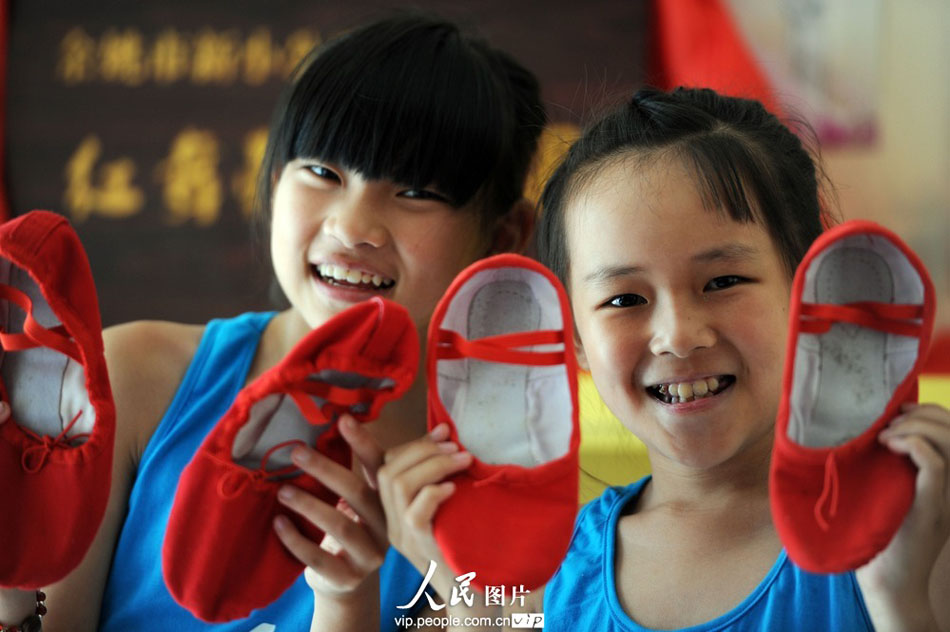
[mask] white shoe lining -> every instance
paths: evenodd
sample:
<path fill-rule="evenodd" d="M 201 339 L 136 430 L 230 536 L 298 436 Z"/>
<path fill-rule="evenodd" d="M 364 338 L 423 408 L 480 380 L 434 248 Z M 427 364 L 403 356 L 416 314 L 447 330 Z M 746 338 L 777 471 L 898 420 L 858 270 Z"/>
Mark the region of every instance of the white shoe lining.
<path fill-rule="evenodd" d="M 464 358 L 456 360 L 440 360 L 437 364 L 439 397 L 454 421 L 462 446 L 482 461 L 491 464 L 512 464 L 531 467 L 559 458 L 568 452 L 571 434 L 571 401 L 565 365 L 533 366 L 491 362 Z M 543 275 L 523 268 L 496 268 L 478 272 L 457 292 L 441 324 L 442 328 L 455 331 L 468 340 L 522 331 L 563 330 L 558 292 Z M 522 350 L 538 352 L 563 350 L 563 345 L 532 346 Z"/>
<path fill-rule="evenodd" d="M 77 414 L 82 413 L 67 435 L 73 445 L 81 445 L 88 438 L 75 436 L 91 433 L 95 425 L 96 413 L 88 397 L 84 368 L 67 356 L 48 348 L 39 346 L 34 348 L 20 351 L 0 351 L 0 374 L 6 388 L 16 423 L 38 435 L 57 436 L 65 429 Z M 33 318 L 48 330 L 61 324 L 36 284 L 26 271 L 3 258 L 0 262 L 0 281 L 27 294 L 33 302 Z M 0 312 L 0 324 L 6 332 L 22 333 L 26 315 L 19 307 L 0 300 L 3 308 Z"/>
<path fill-rule="evenodd" d="M 917 358 L 919 340 L 915 337 L 900 336 L 847 323 L 834 323 L 825 334 L 799 334 L 797 344 L 788 433 L 790 439 L 801 445 L 811 447 L 829 447 L 841 445 L 862 434 L 883 412 L 897 385 L 905 379 Z M 918 273 L 899 249 L 886 238 L 870 235 L 856 235 L 836 242 L 813 260 L 807 272 L 803 289 L 802 302 L 832 304 L 865 301 L 904 304 L 921 304 L 923 300 L 923 284 Z"/>
<path fill-rule="evenodd" d="M 250 469 L 259 469 L 266 453 L 274 446 L 287 441 L 300 440 L 312 448 L 321 434 L 330 428 L 330 424 L 315 425 L 310 423 L 299 409 L 292 397 L 278 393 L 263 398 L 252 405 L 247 423 L 239 429 L 232 447 L 232 457 L 235 462 Z M 351 372 L 345 372 L 326 369 L 310 375 L 309 380 L 322 382 L 349 389 L 364 388 L 379 390 L 395 386 L 392 378 L 375 378 Z M 266 469 L 271 470 L 291 465 L 290 454 L 293 444 L 274 451 L 267 460 Z M 365 413 L 369 407 L 368 402 L 360 402 L 350 407 L 350 412 L 354 414 Z M 303 395 L 310 398 L 319 409 L 326 403 L 325 399 L 310 395 Z"/>

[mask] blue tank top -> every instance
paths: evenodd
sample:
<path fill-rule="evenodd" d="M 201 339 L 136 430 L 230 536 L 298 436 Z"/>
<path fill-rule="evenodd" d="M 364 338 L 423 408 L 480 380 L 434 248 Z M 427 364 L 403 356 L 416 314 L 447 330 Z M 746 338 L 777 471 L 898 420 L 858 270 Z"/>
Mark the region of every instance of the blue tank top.
<path fill-rule="evenodd" d="M 621 606 L 617 595 L 614 571 L 616 524 L 625 507 L 636 501 L 649 476 L 624 488 L 610 488 L 582 509 L 578 517 L 569 551 L 560 568 L 544 590 L 545 631 L 597 632 L 639 632 L 648 630 L 633 621 Z M 838 630 L 852 632 L 873 629 L 854 572 L 832 575 L 814 574 L 801 570 L 790 561 L 783 550 L 764 580 L 734 609 L 708 622 L 684 629 L 689 632 L 738 631 L 769 631 Z"/>
<path fill-rule="evenodd" d="M 120 533 L 103 599 L 99 630 L 103 632 L 191 631 L 292 632 L 309 630 L 313 609 L 313 595 L 302 575 L 277 601 L 241 620 L 223 624 L 205 624 L 176 603 L 165 587 L 161 569 L 161 551 L 167 523 L 180 475 L 207 435 L 227 410 L 244 384 L 261 336 L 273 313 L 249 313 L 231 319 L 209 321 L 194 357 L 172 402 L 145 449 L 130 496 L 128 512 Z M 401 554 L 390 547 L 380 572 L 381 630 L 396 630 L 395 618 L 407 613 L 395 606 L 409 603 L 422 582 L 422 577 Z"/>

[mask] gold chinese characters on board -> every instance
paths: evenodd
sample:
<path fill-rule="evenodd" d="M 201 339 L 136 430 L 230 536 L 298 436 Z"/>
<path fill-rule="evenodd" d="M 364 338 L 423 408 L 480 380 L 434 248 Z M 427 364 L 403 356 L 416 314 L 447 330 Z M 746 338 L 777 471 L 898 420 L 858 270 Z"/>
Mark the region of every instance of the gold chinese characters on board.
<path fill-rule="evenodd" d="M 219 166 L 220 158 L 219 141 L 211 131 L 185 127 L 172 141 L 167 155 L 154 169 L 153 174 L 161 189 L 166 223 L 176 226 L 190 220 L 199 226 L 210 226 L 218 220 L 225 197 L 225 189 Z M 143 191 L 136 183 L 137 169 L 132 159 L 126 156 L 102 161 L 102 142 L 96 134 L 89 134 L 84 138 L 68 160 L 65 171 L 66 188 L 63 198 L 64 205 L 75 221 L 82 222 L 94 214 L 120 220 L 143 210 L 145 199 Z M 232 176 L 230 189 L 245 219 L 252 214 L 257 171 L 265 149 L 267 128 L 258 128 L 246 134 L 243 140 L 243 166 Z"/>
<path fill-rule="evenodd" d="M 115 155 L 99 133 L 88 131 L 70 153 L 63 172 L 65 184 L 62 202 L 74 221 L 81 222 L 95 216 L 116 219 L 131 218 L 156 204 L 146 197 L 154 184 L 159 190 L 162 222 L 172 226 L 191 225 L 204 228 L 216 224 L 230 199 L 246 220 L 253 214 L 257 174 L 266 147 L 267 129 L 259 126 L 240 138 L 241 162 L 231 173 L 222 173 L 222 151 L 238 141 L 195 124 L 180 129 L 169 142 L 162 158 L 143 165 L 140 157 Z M 88 84 L 115 84 L 135 89 L 150 86 L 188 85 L 210 90 L 231 86 L 259 88 L 272 79 L 283 81 L 312 47 L 322 41 L 320 33 L 306 29 L 295 30 L 281 40 L 266 27 L 257 27 L 246 33 L 202 27 L 189 31 L 167 28 L 148 36 L 136 28 L 108 28 L 96 37 L 80 26 L 71 27 L 61 39 L 53 77 L 68 89 Z M 525 196 L 536 202 L 544 181 L 580 131 L 571 123 L 553 123 L 542 133 L 538 158 L 526 184 Z"/>
<path fill-rule="evenodd" d="M 296 29 L 283 38 L 274 37 L 269 27 L 257 27 L 246 33 L 202 27 L 189 31 L 167 28 L 149 36 L 136 28 L 109 27 L 96 36 L 81 26 L 73 26 L 61 38 L 54 74 L 55 80 L 68 88 L 91 84 L 117 84 L 134 88 L 150 84 L 158 86 L 181 84 L 217 88 L 240 84 L 254 89 L 272 80 L 282 82 L 311 48 L 322 40 L 320 33 L 310 29 Z M 150 205 L 146 197 L 146 185 L 155 184 L 160 188 L 163 220 L 172 226 L 189 222 L 202 227 L 216 223 L 230 194 L 245 219 L 252 213 L 257 171 L 265 150 L 266 128 L 252 129 L 241 140 L 243 163 L 231 174 L 221 174 L 221 148 L 234 142 L 206 129 L 188 125 L 170 141 L 164 157 L 155 164 L 141 165 L 138 157 L 112 155 L 101 134 L 91 131 L 85 134 L 69 156 L 64 169 L 63 204 L 74 220 L 80 222 L 94 215 L 116 219 L 133 217 Z"/>
<path fill-rule="evenodd" d="M 149 39 L 136 28 L 110 28 L 97 38 L 77 26 L 69 30 L 61 40 L 56 72 L 57 79 L 68 86 L 94 82 L 115 83 L 136 87 L 150 81 L 162 85 L 180 82 L 188 82 L 199 85 L 228 85 L 241 82 L 254 87 L 272 79 L 283 80 L 310 49 L 321 41 L 319 33 L 306 29 L 295 30 L 281 41 L 276 40 L 268 28 L 260 27 L 245 35 L 235 30 L 221 31 L 205 27 L 191 33 L 167 28 Z"/>

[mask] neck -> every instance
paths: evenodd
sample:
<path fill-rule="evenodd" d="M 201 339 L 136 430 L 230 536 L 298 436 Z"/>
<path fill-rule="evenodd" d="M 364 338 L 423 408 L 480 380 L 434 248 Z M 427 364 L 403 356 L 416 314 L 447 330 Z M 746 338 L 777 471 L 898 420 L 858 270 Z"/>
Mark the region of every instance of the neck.
<path fill-rule="evenodd" d="M 768 500 L 768 481 L 772 439 L 772 433 L 768 432 L 727 461 L 703 468 L 685 466 L 655 454 L 650 454 L 653 473 L 651 483 L 645 491 L 640 503 L 642 509 L 665 507 L 683 511 L 718 512 L 725 510 L 734 511 L 737 506 L 757 507 L 761 505 L 767 508 Z"/>

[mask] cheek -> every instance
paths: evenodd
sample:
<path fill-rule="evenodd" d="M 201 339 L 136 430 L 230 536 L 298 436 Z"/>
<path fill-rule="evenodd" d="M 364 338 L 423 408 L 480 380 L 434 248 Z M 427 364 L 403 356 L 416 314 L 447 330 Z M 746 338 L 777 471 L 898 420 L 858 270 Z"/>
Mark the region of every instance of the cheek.
<path fill-rule="evenodd" d="M 633 381 L 633 376 L 639 356 L 633 329 L 621 322 L 603 319 L 595 322 L 586 321 L 579 324 L 578 328 L 589 369 L 598 388 L 605 397 L 609 397 L 610 392 L 626 393 Z"/>
<path fill-rule="evenodd" d="M 280 189 L 275 195 L 272 207 L 271 229 L 272 241 L 272 247 L 285 247 L 305 242 L 308 238 L 308 233 L 312 230 L 306 219 L 308 214 L 300 211 L 303 207 L 302 202 L 293 192 L 292 188 L 286 187 Z"/>
<path fill-rule="evenodd" d="M 769 314 L 769 316 L 756 319 L 737 319 L 733 332 L 734 339 L 744 346 L 748 369 L 755 377 L 767 398 L 777 400 L 780 394 L 788 334 L 787 310 L 775 311 L 774 306 L 760 305 L 757 312 L 750 309 L 748 313 Z"/>

